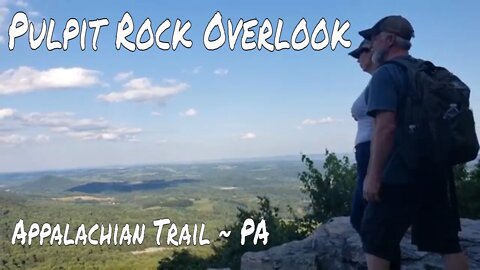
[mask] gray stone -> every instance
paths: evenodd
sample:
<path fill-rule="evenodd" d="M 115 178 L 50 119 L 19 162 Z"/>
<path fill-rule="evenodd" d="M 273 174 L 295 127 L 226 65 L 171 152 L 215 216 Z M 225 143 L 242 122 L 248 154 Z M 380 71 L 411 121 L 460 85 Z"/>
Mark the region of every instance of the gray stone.
<path fill-rule="evenodd" d="M 366 264 L 359 236 L 351 226 L 348 217 L 337 217 L 320 226 L 309 236 L 302 240 L 287 243 L 259 252 L 248 252 L 243 255 L 241 261 L 242 269 L 278 270 L 297 269 L 348 270 L 362 269 Z M 419 252 L 411 242 L 410 230 L 401 241 L 402 259 L 402 269 L 416 270 L 435 269 L 443 269 L 442 259 L 439 255 L 426 252 Z M 480 269 L 480 220 L 462 219 L 462 230 L 459 235 L 462 246 L 469 258 L 470 269 Z"/>

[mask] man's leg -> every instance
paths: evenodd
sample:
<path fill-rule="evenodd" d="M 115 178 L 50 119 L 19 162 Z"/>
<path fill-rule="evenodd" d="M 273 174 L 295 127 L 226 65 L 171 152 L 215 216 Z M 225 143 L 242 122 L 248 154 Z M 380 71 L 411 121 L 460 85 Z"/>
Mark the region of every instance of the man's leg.
<path fill-rule="evenodd" d="M 390 262 L 387 260 L 381 258 L 371 254 L 369 254 L 367 252 L 366 256 L 367 266 L 369 270 L 389 270 L 390 268 Z"/>
<path fill-rule="evenodd" d="M 444 168 L 444 170 L 435 169 L 430 178 L 426 177 L 427 181 L 419 185 L 420 189 L 424 195 L 416 218 L 412 227 L 412 237 L 419 250 L 437 253 L 442 255 L 446 270 L 465 270 L 469 268 L 467 256 L 463 253 L 459 242 L 458 233 L 461 229 L 460 220 L 454 182 L 451 168 Z"/>
<path fill-rule="evenodd" d="M 380 196 L 381 200 L 378 202 L 369 202 L 365 210 L 364 217 L 361 228 L 362 243 L 366 255 L 367 265 L 370 270 L 385 270 L 390 269 L 391 262 L 395 262 L 397 269 L 400 267 L 399 260 L 400 242 L 411 223 L 411 211 L 412 203 L 408 195 L 412 193 L 411 186 L 383 184 Z"/>
<path fill-rule="evenodd" d="M 462 252 L 458 253 L 448 254 L 443 255 L 443 259 L 445 267 L 446 270 L 467 270 L 469 269 L 468 260 L 467 256 Z"/>
<path fill-rule="evenodd" d="M 396 248 L 395 256 L 390 263 L 390 270 L 401 270 L 401 249 L 399 244 L 397 250 Z"/>
<path fill-rule="evenodd" d="M 443 258 L 445 269 L 450 270 L 457 269 L 461 270 L 465 270 L 469 269 L 468 258 L 464 252 L 456 252 L 458 253 L 443 254 Z M 456 194 L 454 178 L 453 179 L 453 172 L 450 176 L 448 183 L 448 191 L 450 195 L 450 204 L 452 212 L 453 220 L 456 222 L 452 222 L 453 224 L 454 230 L 461 231 L 461 226 L 459 220 L 458 207 L 458 203 Z"/>
<path fill-rule="evenodd" d="M 380 258 L 370 254 L 366 254 L 366 257 L 368 269 L 384 269 L 397 270 L 401 270 L 401 250 L 399 245 L 395 256 L 391 261 L 390 261 Z"/>
<path fill-rule="evenodd" d="M 443 258 L 445 269 L 450 270 L 464 270 L 468 269 L 468 258 L 462 251 L 462 249 L 459 243 L 458 232 L 456 224 L 456 217 L 448 216 L 449 210 L 446 206 L 442 209 L 436 209 L 432 207 L 428 214 L 425 210 L 421 219 L 412 226 L 412 239 L 417 246 L 419 251 L 426 251 L 441 254 Z"/>

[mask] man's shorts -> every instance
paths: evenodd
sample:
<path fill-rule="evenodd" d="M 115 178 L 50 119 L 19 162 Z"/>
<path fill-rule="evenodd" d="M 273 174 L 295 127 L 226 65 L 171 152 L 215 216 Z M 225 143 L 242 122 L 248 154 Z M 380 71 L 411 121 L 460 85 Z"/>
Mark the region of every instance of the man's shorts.
<path fill-rule="evenodd" d="M 361 232 L 362 241 L 365 252 L 390 261 L 395 257 L 395 251 L 408 228 L 412 225 L 412 244 L 416 244 L 419 250 L 433 252 L 441 254 L 451 254 L 460 252 L 461 248 L 459 244 L 458 233 L 461 229 L 454 183 L 451 171 L 437 169 L 433 172 L 418 173 L 418 178 L 410 184 L 398 185 L 382 183 L 379 202 L 369 202 L 365 210 L 364 217 L 362 221 Z"/>

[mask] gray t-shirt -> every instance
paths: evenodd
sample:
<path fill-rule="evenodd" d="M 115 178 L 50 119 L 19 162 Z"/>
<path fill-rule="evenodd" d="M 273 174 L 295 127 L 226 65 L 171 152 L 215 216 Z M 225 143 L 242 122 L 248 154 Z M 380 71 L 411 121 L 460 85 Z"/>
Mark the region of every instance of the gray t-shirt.
<path fill-rule="evenodd" d="M 385 111 L 389 111 L 397 113 L 397 120 L 400 112 L 401 106 L 409 89 L 408 81 L 406 72 L 400 67 L 390 62 L 379 67 L 372 76 L 367 93 L 368 115 L 374 117 L 380 112 Z M 400 154 L 398 140 L 400 133 L 397 122 L 397 128 L 395 132 L 395 137 L 392 151 L 384 167 L 382 177 L 382 182 L 396 184 L 409 183 L 412 179 L 412 174 L 408 169 L 403 159 Z M 412 58 L 409 56 L 401 56 L 407 58 Z"/>

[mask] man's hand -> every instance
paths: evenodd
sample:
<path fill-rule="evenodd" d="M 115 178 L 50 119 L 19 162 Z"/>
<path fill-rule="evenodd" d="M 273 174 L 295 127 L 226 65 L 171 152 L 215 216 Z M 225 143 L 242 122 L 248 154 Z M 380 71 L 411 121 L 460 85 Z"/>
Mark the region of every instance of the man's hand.
<path fill-rule="evenodd" d="M 380 193 L 381 180 L 380 176 L 377 176 L 373 174 L 367 174 L 367 175 L 364 180 L 363 189 L 363 198 L 369 202 L 379 201 L 380 200 L 379 191 Z"/>

